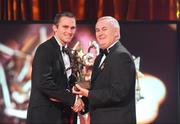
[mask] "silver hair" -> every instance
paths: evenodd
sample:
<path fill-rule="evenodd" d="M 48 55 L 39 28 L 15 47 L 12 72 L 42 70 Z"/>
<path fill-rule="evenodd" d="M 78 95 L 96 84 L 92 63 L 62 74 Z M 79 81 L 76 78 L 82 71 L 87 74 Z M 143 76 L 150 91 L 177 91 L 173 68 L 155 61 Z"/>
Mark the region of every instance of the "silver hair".
<path fill-rule="evenodd" d="M 120 27 L 119 23 L 116 19 L 111 16 L 102 16 L 104 17 L 100 17 L 97 21 L 97 22 L 103 20 L 108 20 L 113 26 L 119 30 L 119 37 L 118 35 L 117 39 L 120 39 Z"/>
<path fill-rule="evenodd" d="M 120 29 L 120 26 L 118 21 L 114 18 L 110 16 L 104 16 L 100 18 L 96 21 L 105 20 L 106 19 L 110 21 L 114 26 L 115 27 Z"/>

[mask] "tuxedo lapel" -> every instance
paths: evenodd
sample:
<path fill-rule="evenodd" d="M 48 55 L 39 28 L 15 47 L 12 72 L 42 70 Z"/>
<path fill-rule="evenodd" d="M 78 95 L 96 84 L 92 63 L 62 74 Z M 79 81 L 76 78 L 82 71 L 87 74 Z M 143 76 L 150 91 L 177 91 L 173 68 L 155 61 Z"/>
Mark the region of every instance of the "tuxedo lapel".
<path fill-rule="evenodd" d="M 64 71 L 65 71 L 65 67 L 62 55 L 60 49 L 57 54 L 58 54 L 59 61 L 62 66 Z"/>
<path fill-rule="evenodd" d="M 63 71 L 65 71 L 65 67 L 62 55 L 60 50 L 60 46 L 59 45 L 54 37 L 51 38 L 51 44 L 52 42 L 54 49 L 55 47 L 56 53 L 57 58 L 58 56 L 57 60 L 58 58 L 60 65 L 63 69 Z"/>
<path fill-rule="evenodd" d="M 91 81 L 94 81 L 96 79 L 99 72 L 100 71 L 99 66 L 101 59 L 103 55 L 101 53 L 97 58 L 94 64 L 94 67 L 92 71 L 93 71 Z"/>
<path fill-rule="evenodd" d="M 94 64 L 94 67 L 92 71 L 93 72 L 92 75 L 91 81 L 93 82 L 98 76 L 101 71 L 102 71 L 107 60 L 108 58 L 109 60 L 109 58 L 113 52 L 114 50 L 115 52 L 115 48 L 116 49 L 122 44 L 119 42 L 117 42 L 113 47 L 109 49 L 109 52 L 102 64 L 101 64 L 99 68 L 99 65 L 101 61 L 101 57 L 102 59 L 103 54 L 100 54 L 97 58 Z"/>

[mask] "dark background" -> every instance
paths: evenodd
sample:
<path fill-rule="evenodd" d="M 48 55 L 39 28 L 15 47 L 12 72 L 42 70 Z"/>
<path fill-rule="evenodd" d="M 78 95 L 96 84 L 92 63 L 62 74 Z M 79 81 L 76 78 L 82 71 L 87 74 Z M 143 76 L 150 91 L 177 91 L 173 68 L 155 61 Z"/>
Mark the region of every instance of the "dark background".
<path fill-rule="evenodd" d="M 140 68 L 140 72 L 150 74 L 155 76 L 162 80 L 166 88 L 167 92 L 165 99 L 160 106 L 159 112 L 157 117 L 153 123 L 179 123 L 179 113 L 178 115 L 179 109 L 179 80 L 180 74 L 179 76 L 180 65 L 179 61 L 180 45 L 179 41 L 180 31 L 179 33 L 180 26 L 178 22 L 173 21 L 165 21 L 157 22 L 153 21 L 124 22 L 120 21 L 121 29 L 121 42 L 131 53 L 137 57 L 139 56 L 141 57 Z M 21 48 L 26 43 L 23 39 L 29 38 L 37 35 L 37 30 L 40 26 L 44 25 L 48 30 L 47 34 L 51 34 L 51 23 L 45 24 L 42 23 L 38 24 L 33 24 L 33 22 L 27 23 L 5 23 L 0 23 L 0 39 L 1 43 L 6 43 L 6 39 L 14 39 L 18 41 Z M 75 39 L 83 37 L 87 32 L 90 40 L 95 40 L 94 33 L 94 26 L 95 22 L 93 21 L 87 22 L 89 21 L 79 21 L 78 24 L 77 35 L 76 33 Z M 31 53 L 29 48 L 26 53 Z M 79 33 L 85 33 L 78 36 L 78 31 Z M 31 25 L 36 26 L 36 28 L 32 28 Z M 152 96 L 154 92 L 152 88 Z M 3 115 L 3 110 L 0 114 Z M 36 40 L 38 42 L 38 36 Z"/>
<path fill-rule="evenodd" d="M 176 22 L 170 23 L 172 22 L 138 22 L 136 23 L 122 23 L 121 25 L 122 41 L 125 46 L 135 55 L 141 57 L 140 71 L 144 73 L 148 73 L 160 78 L 165 84 L 167 90 L 167 94 L 164 103 L 160 106 L 160 110 L 159 115 L 155 121 L 154 123 L 178 123 L 179 116 L 178 113 L 179 101 L 178 103 L 179 97 L 178 93 L 179 91 L 179 56 L 179 40 L 176 40 L 178 39 L 180 35 L 177 35 L 177 30 L 170 27 L 169 24 L 174 24 L 172 25 L 176 26 Z M 152 96 L 153 94 L 154 90 L 152 88 Z"/>

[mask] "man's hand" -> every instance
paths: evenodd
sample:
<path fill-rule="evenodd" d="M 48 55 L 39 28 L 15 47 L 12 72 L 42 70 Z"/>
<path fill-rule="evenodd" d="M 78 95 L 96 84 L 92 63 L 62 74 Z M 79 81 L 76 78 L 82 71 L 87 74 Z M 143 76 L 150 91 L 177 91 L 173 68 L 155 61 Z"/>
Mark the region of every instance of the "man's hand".
<path fill-rule="evenodd" d="M 77 84 L 72 88 L 72 92 L 75 94 L 77 94 L 83 96 L 88 97 L 89 92 L 90 91 L 86 89 L 81 87 L 81 86 Z"/>
<path fill-rule="evenodd" d="M 74 112 L 79 112 L 84 110 L 84 104 L 80 97 L 78 95 L 78 97 L 73 107 L 70 108 L 73 109 Z"/>

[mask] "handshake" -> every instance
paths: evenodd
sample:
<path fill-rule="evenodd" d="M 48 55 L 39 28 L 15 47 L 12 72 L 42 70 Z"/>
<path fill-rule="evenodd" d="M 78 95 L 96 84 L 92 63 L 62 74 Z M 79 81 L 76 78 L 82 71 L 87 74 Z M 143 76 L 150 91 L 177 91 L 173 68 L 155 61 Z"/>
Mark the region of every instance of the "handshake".
<path fill-rule="evenodd" d="M 72 88 L 72 93 L 76 94 L 76 100 L 73 107 L 70 108 L 75 112 L 84 112 L 85 111 L 84 108 L 85 105 L 82 99 L 80 98 L 83 96 L 88 97 L 89 90 L 85 88 L 84 88 L 78 84 L 75 84 Z"/>
<path fill-rule="evenodd" d="M 89 82 L 87 85 L 87 82 L 81 82 L 77 84 L 73 84 L 75 85 L 73 86 L 71 92 L 74 94 L 76 94 L 76 99 L 74 105 L 70 108 L 75 112 L 85 113 L 85 111 L 84 107 L 87 106 L 88 106 L 87 101 L 87 99 L 86 99 L 88 96 L 89 90 L 85 88 L 89 88 L 89 84 L 88 86 Z M 50 98 L 51 101 L 56 102 L 63 102 L 54 98 Z M 86 102 L 86 106 L 85 104 L 84 102 Z"/>

